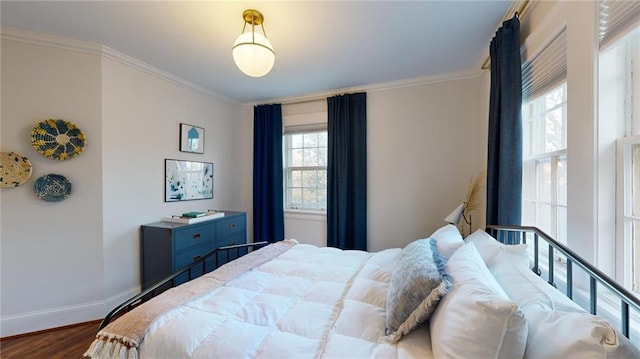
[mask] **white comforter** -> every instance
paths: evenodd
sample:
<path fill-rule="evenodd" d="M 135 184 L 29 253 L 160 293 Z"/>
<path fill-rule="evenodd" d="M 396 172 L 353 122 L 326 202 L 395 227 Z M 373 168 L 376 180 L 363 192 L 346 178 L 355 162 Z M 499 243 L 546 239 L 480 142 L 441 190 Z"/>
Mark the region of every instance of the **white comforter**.
<path fill-rule="evenodd" d="M 376 253 L 349 251 L 298 244 L 273 260 L 235 278 L 225 285 L 161 316 L 150 327 L 140 347 L 141 358 L 352 358 L 432 358 L 428 325 L 423 325 L 395 345 L 385 341 L 385 308 L 387 288 L 391 275 L 391 262 L 401 249 L 391 249 Z"/>

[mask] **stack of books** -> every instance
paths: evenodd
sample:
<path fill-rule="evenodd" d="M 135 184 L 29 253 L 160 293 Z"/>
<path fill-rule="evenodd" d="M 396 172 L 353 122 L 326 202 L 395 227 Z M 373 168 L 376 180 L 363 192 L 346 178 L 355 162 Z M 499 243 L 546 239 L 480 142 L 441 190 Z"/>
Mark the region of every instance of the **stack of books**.
<path fill-rule="evenodd" d="M 211 220 L 217 218 L 223 217 L 225 212 L 221 212 L 214 210 L 209 210 L 206 212 L 193 211 L 184 213 L 181 215 L 174 215 L 170 217 L 166 217 L 161 220 L 163 221 L 176 223 L 191 224 Z"/>

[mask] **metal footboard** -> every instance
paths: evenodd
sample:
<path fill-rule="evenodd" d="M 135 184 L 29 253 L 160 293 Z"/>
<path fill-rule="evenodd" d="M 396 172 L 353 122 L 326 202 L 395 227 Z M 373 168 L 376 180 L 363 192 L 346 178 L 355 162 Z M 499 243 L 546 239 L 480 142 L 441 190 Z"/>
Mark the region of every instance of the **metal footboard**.
<path fill-rule="evenodd" d="M 541 273 L 539 254 L 540 248 L 540 238 L 548 244 L 548 282 L 557 289 L 554 272 L 554 263 L 558 256 L 566 256 L 566 287 L 565 294 L 574 301 L 574 264 L 582 269 L 589 277 L 589 309 L 592 314 L 597 315 L 597 285 L 599 284 L 606 288 L 620 300 L 621 310 L 620 322 L 622 334 L 630 338 L 630 307 L 640 314 L 640 298 L 622 286 L 600 270 L 563 244 L 557 241 L 536 227 L 521 226 L 487 225 L 487 232 L 502 242 L 507 244 L 528 243 L 532 234 L 533 246 L 533 271 L 540 275 Z"/>
<path fill-rule="evenodd" d="M 210 272 L 220 266 L 219 259 L 219 255 L 223 255 L 225 259 L 224 263 L 248 253 L 249 249 L 257 249 L 266 246 L 269 242 L 257 242 L 244 244 L 219 247 L 211 251 L 193 262 L 189 265 L 171 275 L 124 302 L 115 308 L 107 314 L 100 324 L 98 330 L 100 330 L 107 325 L 116 317 L 131 310 L 141 304 L 169 289 L 182 283 L 180 276 L 187 275 L 187 281 L 193 279 L 206 273 Z M 213 261 L 214 265 L 207 264 L 208 261 Z"/>

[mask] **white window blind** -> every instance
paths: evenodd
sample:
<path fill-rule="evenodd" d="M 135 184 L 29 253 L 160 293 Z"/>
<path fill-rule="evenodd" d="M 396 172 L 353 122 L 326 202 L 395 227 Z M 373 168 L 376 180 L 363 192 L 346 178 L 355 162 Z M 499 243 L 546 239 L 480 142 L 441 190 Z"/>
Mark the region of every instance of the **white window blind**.
<path fill-rule="evenodd" d="M 603 49 L 614 43 L 629 32 L 640 25 L 640 1 L 600 0 L 599 18 L 600 28 L 600 48 Z"/>
<path fill-rule="evenodd" d="M 523 101 L 529 98 L 534 98 L 542 95 L 555 87 L 561 83 L 566 79 L 567 66 L 566 61 L 567 56 L 566 51 L 566 31 L 563 29 L 559 34 L 548 43 L 543 49 L 522 65 L 522 89 Z"/>

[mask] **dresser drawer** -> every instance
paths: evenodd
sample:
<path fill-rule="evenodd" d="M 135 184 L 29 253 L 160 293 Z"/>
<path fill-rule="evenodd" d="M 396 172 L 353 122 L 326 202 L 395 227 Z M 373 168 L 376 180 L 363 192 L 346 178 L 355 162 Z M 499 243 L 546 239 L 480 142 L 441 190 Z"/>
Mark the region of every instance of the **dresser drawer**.
<path fill-rule="evenodd" d="M 212 243 L 205 246 L 198 247 L 196 248 L 190 249 L 182 253 L 175 256 L 174 263 L 174 272 L 183 268 L 190 264 L 198 258 L 202 257 L 215 248 L 215 247 Z"/>
<path fill-rule="evenodd" d="M 246 216 L 233 216 L 235 217 L 226 218 L 219 221 L 216 225 L 216 230 L 217 238 L 220 239 L 227 236 L 233 236 L 240 233 L 245 233 L 246 227 Z"/>
<path fill-rule="evenodd" d="M 215 237 L 215 226 L 211 225 L 203 225 L 199 226 L 182 228 L 178 231 L 175 231 L 175 237 L 174 250 L 178 252 L 184 249 L 204 245 L 213 241 Z"/>

